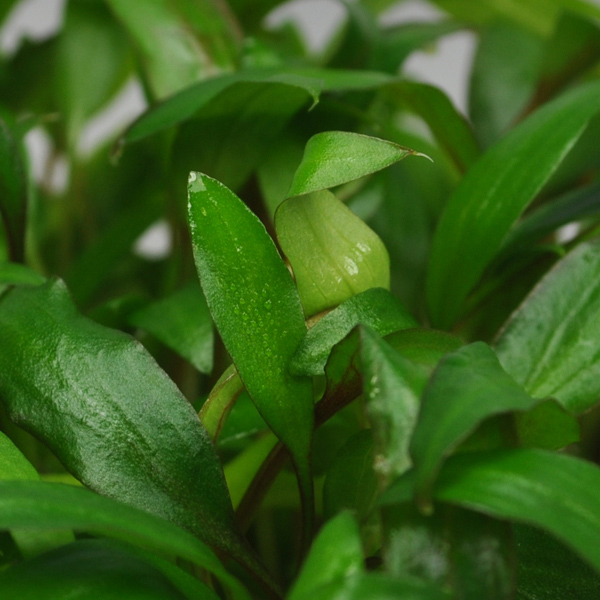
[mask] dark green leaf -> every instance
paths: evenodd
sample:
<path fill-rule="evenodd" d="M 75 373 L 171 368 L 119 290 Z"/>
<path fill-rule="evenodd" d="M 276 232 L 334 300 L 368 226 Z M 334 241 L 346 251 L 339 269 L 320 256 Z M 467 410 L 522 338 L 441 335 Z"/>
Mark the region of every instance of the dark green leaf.
<path fill-rule="evenodd" d="M 598 571 L 600 571 L 600 555 L 597 550 L 597 543 L 600 533 L 600 496 L 596 493 L 600 486 L 600 470 L 596 465 L 567 455 L 538 450 L 500 450 L 489 452 L 460 454 L 448 460 L 441 472 L 434 491 L 435 499 L 467 507 L 498 518 L 519 521 L 544 529 L 571 547 Z M 410 472 L 390 487 L 379 500 L 383 506 L 408 501 L 414 489 L 414 472 Z"/>
<path fill-rule="evenodd" d="M 313 425 L 312 385 L 310 379 L 291 376 L 286 367 L 306 331 L 299 297 L 293 281 L 272 240 L 258 219 L 235 194 L 217 181 L 199 173 L 191 173 L 189 183 L 189 218 L 195 259 L 201 284 L 215 323 L 249 394 L 267 423 L 289 449 L 296 465 L 305 502 L 310 503 L 312 484 L 309 462 Z"/>
<path fill-rule="evenodd" d="M 0 574 L 0 587 L 5 598 L 19 598 L 23 600 L 65 600 L 70 597 L 84 600 L 116 600 L 120 598 L 135 600 L 184 600 L 185 598 L 164 575 L 147 563 L 121 548 L 112 547 L 96 540 L 83 540 L 49 552 L 11 568 Z M 218 597 L 206 587 L 207 592 L 204 598 L 212 600 Z"/>
<path fill-rule="evenodd" d="M 212 322 L 206 301 L 197 283 L 193 282 L 179 291 L 161 300 L 155 302 L 132 313 L 128 319 L 131 324 L 147 331 L 185 358 L 202 373 L 211 373 L 213 364 L 213 355 L 214 335 Z"/>
<path fill-rule="evenodd" d="M 93 493 L 83 488 L 59 484 L 36 482 L 0 482 L 0 528 L 27 528 L 40 530 L 71 529 L 127 542 L 163 555 L 182 558 L 210 571 L 216 575 L 241 598 L 248 597 L 237 580 L 228 573 L 210 549 L 189 533 L 162 519 L 147 512 Z"/>
<path fill-rule="evenodd" d="M 325 518 L 330 518 L 343 510 L 351 510 L 359 521 L 363 521 L 374 506 L 377 493 L 377 479 L 373 468 L 374 462 L 374 442 L 371 430 L 363 429 L 349 439 L 340 449 L 335 456 L 327 473 L 323 490 L 323 510 Z"/>
<path fill-rule="evenodd" d="M 0 116 L 0 213 L 3 223 L 9 252 L 10 260 L 21 263 L 24 259 L 26 214 L 28 195 L 28 178 L 24 153 L 21 141 L 15 130 L 15 125 L 7 120 L 4 116 Z"/>
<path fill-rule="evenodd" d="M 164 0 L 105 0 L 123 24 L 137 44 L 148 79 L 155 95 L 159 98 L 166 97 L 199 80 L 234 67 L 239 49 L 239 31 L 231 16 L 220 3 L 207 0 L 201 3 L 185 0 L 172 4 Z"/>
<path fill-rule="evenodd" d="M 416 327 L 417 323 L 409 314 L 400 301 L 387 291 L 381 288 L 371 288 L 348 299 L 323 317 L 309 329 L 290 363 L 290 372 L 300 375 L 318 375 L 324 372 L 325 365 L 332 348 L 358 324 L 368 325 L 382 337 L 398 330 Z"/>
<path fill-rule="evenodd" d="M 453 597 L 463 599 L 510 600 L 514 597 L 516 573 L 514 545 L 510 525 L 483 515 L 457 507 L 440 504 L 432 516 L 422 516 L 413 505 L 408 503 L 398 506 L 386 507 L 381 511 L 385 538 L 383 552 L 384 562 L 387 572 L 396 577 L 415 576 L 453 591 Z"/>
<path fill-rule="evenodd" d="M 375 287 L 389 289 L 389 257 L 385 247 L 377 235 L 327 189 L 304 196 L 288 199 L 279 206 L 275 218 L 275 225 L 279 243 L 292 268 L 305 315 L 310 316 L 336 306 L 354 295 Z"/>
<path fill-rule="evenodd" d="M 364 381 L 363 385 L 367 403 L 367 414 L 372 425 L 375 442 L 375 460 L 374 464 L 381 488 L 386 488 L 387 484 L 408 469 L 412 463 L 409 453 L 409 445 L 417 419 L 421 402 L 421 397 L 431 371 L 427 366 L 415 364 L 405 358 L 367 327 L 360 327 L 360 359 Z"/>
<path fill-rule="evenodd" d="M 527 411 L 540 402 L 529 396 L 502 368 L 494 352 L 484 342 L 477 342 L 462 348 L 443 359 L 433 375 L 425 391 L 418 423 L 411 442 L 410 451 L 414 461 L 418 494 L 421 502 L 427 503 L 435 477 L 443 461 L 483 420 L 495 415 L 516 411 Z"/>
<path fill-rule="evenodd" d="M 166 518 L 192 531 L 202 539 L 239 557 L 244 556 L 220 465 L 212 444 L 191 406 L 141 345 L 125 334 L 101 326 L 77 314 L 63 283 L 52 281 L 36 288 L 15 288 L 3 296 L 0 302 L 0 328 L 4 349 L 0 356 L 0 394 L 12 420 L 46 443 L 68 469 L 90 488 Z"/>
<path fill-rule="evenodd" d="M 532 396 L 541 397 L 552 396 L 571 412 L 580 413 L 590 408 L 597 400 L 600 395 L 599 377 L 600 365 L 598 334 L 600 330 L 600 242 L 582 244 L 570 253 L 548 273 L 504 327 L 496 343 L 496 351 L 503 366 Z"/>
<path fill-rule="evenodd" d="M 544 49 L 544 40 L 514 24 L 505 22 L 493 25 L 484 32 L 480 40 L 472 67 L 469 94 L 469 112 L 479 140 L 484 147 L 488 147 L 499 139 L 510 127 L 528 104 L 535 90 Z"/>
<path fill-rule="evenodd" d="M 288 600 L 298 600 L 309 596 L 321 588 L 339 579 L 352 577 L 356 574 L 363 572 L 363 553 L 357 524 L 352 516 L 346 512 L 342 512 L 325 524 L 313 543 L 301 571 L 288 596 Z"/>
<path fill-rule="evenodd" d="M 421 156 L 418 152 L 381 139 L 356 133 L 340 131 L 327 131 L 312 136 L 306 145 L 302 162 L 298 167 L 287 195 L 291 197 L 331 188 L 381 170 L 411 155 Z"/>
<path fill-rule="evenodd" d="M 592 600 L 596 600 L 600 595 L 600 576 L 568 548 L 547 533 L 529 526 L 520 525 L 514 527 L 518 556 L 518 600 Z"/>
<path fill-rule="evenodd" d="M 577 88 L 543 107 L 514 129 L 486 153 L 467 174 L 448 202 L 440 220 L 433 242 L 428 281 L 428 303 L 433 324 L 444 328 L 451 326 L 459 314 L 464 300 L 500 247 L 511 226 L 539 191 L 583 132 L 588 122 L 600 108 L 600 83 L 593 82 Z"/>
<path fill-rule="evenodd" d="M 422 118 L 430 129 L 438 144 L 448 156 L 461 173 L 469 169 L 479 157 L 481 153 L 471 127 L 463 115 L 459 113 L 450 100 L 442 90 L 430 85 L 409 81 L 403 81 L 386 86 L 383 91 L 386 96 L 399 100 L 405 105 L 408 110 Z"/>
<path fill-rule="evenodd" d="M 546 401 L 537 405 L 529 411 L 515 414 L 515 427 L 520 446 L 556 450 L 561 449 L 580 440 L 580 432 L 578 420 L 570 413 L 568 413 L 557 401 Z"/>

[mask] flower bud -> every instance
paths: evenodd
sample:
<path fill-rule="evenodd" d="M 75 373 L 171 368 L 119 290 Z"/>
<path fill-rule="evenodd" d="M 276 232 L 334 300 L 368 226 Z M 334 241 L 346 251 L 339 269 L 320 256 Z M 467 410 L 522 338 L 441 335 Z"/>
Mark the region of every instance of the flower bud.
<path fill-rule="evenodd" d="M 373 287 L 390 288 L 389 256 L 383 243 L 376 233 L 371 229 L 329 191 L 325 190 L 286 200 L 278 209 L 274 220 L 279 243 L 293 270 L 306 317 L 336 306 L 350 297 Z"/>

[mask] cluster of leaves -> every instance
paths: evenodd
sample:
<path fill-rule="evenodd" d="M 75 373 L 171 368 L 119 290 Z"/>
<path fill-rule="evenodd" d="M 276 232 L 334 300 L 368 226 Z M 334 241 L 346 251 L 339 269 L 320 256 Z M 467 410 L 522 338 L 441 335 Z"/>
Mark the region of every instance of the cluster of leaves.
<path fill-rule="evenodd" d="M 390 0 L 341 1 L 345 23 L 319 54 L 307 50 L 293 24 L 267 30 L 263 19 L 278 4 L 273 0 L 68 0 L 62 29 L 46 42 L 25 42 L 0 70 L 0 592 L 3 598 L 250 599 L 513 599 L 599 598 L 600 589 L 600 482 L 595 405 L 600 397 L 600 154 L 596 145 L 600 130 L 600 9 L 582 0 L 434 1 L 446 16 L 438 23 L 381 24 Z M 440 89 L 402 77 L 402 63 L 413 52 L 461 29 L 477 37 L 467 121 Z M 80 143 L 90 121 L 132 77 L 141 82 L 150 107 L 118 138 L 85 153 Z M 160 218 L 172 234 L 172 250 L 154 261 L 132 251 L 138 237 Z M 44 131 L 51 145 L 44 175 L 34 182 L 23 139 L 34 128 Z M 58 168 L 66 163 L 69 179 L 63 190 L 52 184 Z M 17 1 L 2 3 L 2 19 Z"/>

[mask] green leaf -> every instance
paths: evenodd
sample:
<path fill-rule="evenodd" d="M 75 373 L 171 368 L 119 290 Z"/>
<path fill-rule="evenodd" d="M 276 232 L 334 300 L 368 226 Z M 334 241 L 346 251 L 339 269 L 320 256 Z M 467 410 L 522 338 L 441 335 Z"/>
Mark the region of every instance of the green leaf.
<path fill-rule="evenodd" d="M 131 324 L 148 332 L 185 358 L 201 372 L 209 374 L 212 370 L 213 360 L 214 335 L 212 322 L 206 301 L 197 283 L 192 282 L 177 292 L 163 299 L 159 300 L 132 313 L 128 319 Z"/>
<path fill-rule="evenodd" d="M 599 374 L 600 368 L 598 333 L 600 329 L 600 242 L 583 243 L 570 253 L 547 274 L 503 328 L 495 345 L 496 351 L 503 366 L 533 397 L 552 396 L 571 412 L 581 413 L 595 404 L 600 394 Z"/>
<path fill-rule="evenodd" d="M 518 551 L 518 589 L 517 600 L 554 600 L 558 598 L 569 598 L 576 594 L 577 600 L 595 600 L 600 594 L 600 575 L 593 570 L 568 548 L 547 533 L 529 526 L 520 525 L 513 527 Z"/>
<path fill-rule="evenodd" d="M 381 288 L 371 288 L 347 299 L 313 325 L 307 332 L 303 340 L 296 350 L 289 367 L 291 372 L 298 375 L 318 375 L 323 373 L 327 359 L 334 345 L 340 341 L 358 324 L 367 325 L 383 337 L 395 331 L 416 327 L 417 323 L 409 314 L 399 300 L 386 290 Z"/>
<path fill-rule="evenodd" d="M 528 411 L 540 402 L 529 396 L 502 367 L 493 351 L 484 342 L 477 342 L 462 348 L 444 358 L 436 370 L 425 391 L 418 423 L 411 442 L 410 451 L 414 461 L 417 491 L 421 504 L 427 505 L 433 483 L 443 461 L 483 420 L 495 415 L 516 411 Z"/>
<path fill-rule="evenodd" d="M 0 120 L 0 215 L 2 219 L 8 247 L 10 260 L 16 262 L 23 262 L 25 249 L 25 233 L 28 191 L 28 178 L 24 153 L 20 137 L 17 133 L 15 124 L 6 119 L 6 115 L 1 115 Z"/>
<path fill-rule="evenodd" d="M 70 598 L 84 599 L 113 600 L 124 598 L 135 600 L 184 600 L 185 598 L 162 573 L 144 561 L 120 548 L 114 548 L 96 540 L 84 540 L 62 547 L 10 568 L 0 574 L 0 586 L 6 598 L 20 598 L 24 600 L 60 600 Z M 218 597 L 206 587 L 207 592 L 204 598 L 212 600 Z"/>
<path fill-rule="evenodd" d="M 471 75 L 469 94 L 469 113 L 479 140 L 485 148 L 499 140 L 517 119 L 528 104 L 535 90 L 544 50 L 544 41 L 537 36 L 511 23 L 501 22 L 490 26 L 482 35 L 474 59 Z"/>
<path fill-rule="evenodd" d="M 293 586 L 288 596 L 288 600 L 298 600 L 311 594 L 328 584 L 341 578 L 347 578 L 364 571 L 362 548 L 357 524 L 352 516 L 347 512 L 342 512 L 325 524 L 314 541 L 300 573 Z"/>
<path fill-rule="evenodd" d="M 86 120 L 102 107 L 117 91 L 131 73 L 133 65 L 130 47 L 127 38 L 104 2 L 89 2 L 81 1 L 68 2 L 65 13 L 64 24 L 59 37 L 57 52 L 57 67 L 55 91 L 57 104 L 65 115 L 68 140 L 74 149 Z M 94 65 L 93 76 L 90 76 L 90 64 Z"/>
<path fill-rule="evenodd" d="M 386 571 L 395 577 L 416 576 L 453 592 L 453 598 L 501 600 L 512 600 L 515 592 L 516 566 L 514 544 L 511 527 L 508 523 L 457 507 L 443 504 L 436 506 L 436 512 L 430 516 L 424 516 L 418 512 L 415 506 L 408 503 L 400 506 L 384 507 L 382 513 L 384 536 L 383 558 Z"/>
<path fill-rule="evenodd" d="M 426 84 L 410 81 L 404 81 L 386 86 L 382 91 L 382 95 L 401 101 L 408 110 L 422 118 L 430 129 L 438 144 L 451 160 L 461 173 L 467 171 L 479 157 L 481 153 L 471 127 L 463 115 L 459 113 L 451 101 L 441 89 Z"/>
<path fill-rule="evenodd" d="M 256 81 L 243 81 L 228 87 L 204 107 L 180 129 L 174 142 L 173 161 L 178 171 L 187 175 L 190 170 L 200 169 L 234 189 L 241 186 L 269 150 L 271 145 L 279 136 L 285 124 L 303 107 L 308 106 L 312 98 L 314 104 L 319 96 L 321 81 L 287 74 Z"/>
<path fill-rule="evenodd" d="M 343 184 L 383 169 L 410 155 L 424 156 L 417 152 L 389 141 L 356 133 L 340 131 L 327 131 L 312 136 L 307 143 L 302 161 L 298 167 L 287 195 L 292 197 L 323 190 Z"/>
<path fill-rule="evenodd" d="M 510 228 L 539 191 L 583 132 L 592 116 L 600 110 L 600 83 L 593 82 L 577 88 L 543 107 L 514 129 L 488 151 L 470 170 L 449 200 L 439 222 L 433 242 L 428 277 L 427 298 L 433 325 L 444 328 L 450 327 L 460 313 L 462 303 L 500 247 Z"/>
<path fill-rule="evenodd" d="M 0 528 L 28 528 L 40 530 L 69 529 L 107 537 L 136 545 L 162 555 L 182 558 L 213 573 L 235 592 L 240 599 L 249 597 L 239 582 L 227 572 L 211 550 L 191 534 L 161 518 L 147 512 L 91 492 L 83 488 L 60 484 L 37 482 L 0 482 Z"/>
<path fill-rule="evenodd" d="M 233 70 L 239 51 L 239 33 L 231 15 L 217 2 L 206 0 L 200 3 L 184 0 L 175 4 L 162 0 L 105 0 L 136 42 L 150 85 L 156 97 L 163 98 L 172 94 L 199 80 L 226 70 Z"/>
<path fill-rule="evenodd" d="M 293 270 L 305 315 L 310 316 L 339 304 L 351 297 L 370 288 L 379 287 L 389 289 L 389 257 L 381 240 L 372 230 L 329 191 L 323 190 L 306 196 L 288 199 L 280 205 L 275 216 L 275 226 L 279 243 Z"/>
<path fill-rule="evenodd" d="M 377 573 L 363 573 L 340 579 L 312 591 L 308 594 L 297 598 L 297 600 L 341 600 L 390 600 L 394 599 L 411 600 L 450 600 L 451 596 L 443 590 L 413 577 L 393 578 Z"/>
<path fill-rule="evenodd" d="M 383 30 L 380 44 L 374 49 L 375 55 L 372 62 L 381 70 L 394 74 L 398 72 L 406 58 L 415 51 L 434 43 L 441 37 L 455 32 L 463 28 L 462 24 L 449 20 L 436 22 L 416 22 L 406 23 Z"/>
<path fill-rule="evenodd" d="M 14 288 L 0 299 L 0 326 L 3 348 L 0 358 L 0 394 L 11 419 L 43 441 L 70 471 L 87 486 L 99 492 L 162 516 L 190 530 L 206 542 L 231 553 L 241 561 L 247 554 L 239 538 L 221 467 L 213 446 L 190 404 L 139 343 L 123 333 L 105 328 L 79 315 L 76 311 L 63 284 L 57 280 L 34 288 Z"/>
<path fill-rule="evenodd" d="M 323 490 L 323 510 L 325 518 L 330 518 L 344 510 L 352 511 L 359 521 L 363 521 L 367 516 L 374 506 L 377 494 L 377 479 L 373 468 L 374 460 L 374 443 L 372 431 L 364 428 L 351 437 L 339 450 L 336 454 L 327 473 Z"/>
<path fill-rule="evenodd" d="M 20 451 L 6 435 L 0 431 L 0 480 L 38 480 L 39 476 L 36 470 Z"/>
<path fill-rule="evenodd" d="M 423 365 L 415 364 L 405 358 L 367 327 L 360 327 L 360 355 L 367 414 L 372 425 L 375 442 L 375 470 L 379 480 L 380 488 L 385 488 L 389 482 L 408 469 L 412 463 L 409 453 L 409 445 L 417 419 L 421 403 L 421 397 L 431 370 Z"/>
<path fill-rule="evenodd" d="M 599 572 L 600 570 L 600 555 L 597 550 L 597 541 L 600 534 L 600 496 L 596 493 L 600 486 L 600 470 L 596 465 L 567 455 L 538 450 L 499 450 L 490 452 L 460 454 L 448 460 L 441 472 L 434 491 L 434 496 L 438 500 L 466 507 L 498 518 L 527 523 L 545 530 L 572 548 Z M 414 471 L 395 482 L 380 498 L 381 505 L 397 504 L 409 499 L 415 484 Z"/>
<path fill-rule="evenodd" d="M 6 284 L 12 285 L 16 284 L 21 285 L 39 285 L 45 282 L 45 278 L 35 271 L 19 263 L 5 262 L 0 261 L 0 286 Z"/>
<path fill-rule="evenodd" d="M 272 240 L 258 219 L 235 194 L 214 179 L 199 173 L 191 173 L 188 186 L 189 217 L 195 260 L 201 284 L 215 323 L 250 396 L 270 428 L 289 449 L 297 469 L 305 510 L 311 510 L 312 483 L 309 462 L 313 425 L 313 404 L 311 379 L 291 376 L 286 367 L 306 331 L 299 297 L 291 277 Z"/>

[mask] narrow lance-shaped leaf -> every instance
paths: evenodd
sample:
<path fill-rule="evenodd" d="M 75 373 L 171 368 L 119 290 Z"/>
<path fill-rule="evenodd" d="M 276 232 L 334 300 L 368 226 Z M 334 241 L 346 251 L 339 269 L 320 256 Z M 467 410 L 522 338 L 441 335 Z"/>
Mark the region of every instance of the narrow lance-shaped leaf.
<path fill-rule="evenodd" d="M 147 512 L 91 492 L 84 488 L 52 483 L 20 482 L 0 482 L 0 529 L 24 528 L 40 530 L 71 529 L 127 542 L 159 554 L 185 559 L 214 574 L 236 593 L 236 597 L 242 599 L 248 597 L 240 583 L 228 573 L 211 550 L 188 532 L 165 520 Z"/>
<path fill-rule="evenodd" d="M 339 131 L 329 131 L 314 135 L 307 143 L 302 161 L 298 166 L 287 197 L 297 196 L 326 189 L 349 182 L 387 167 L 410 155 L 424 156 L 417 152 L 389 141 L 356 133 Z"/>
<path fill-rule="evenodd" d="M 28 191 L 28 185 L 22 145 L 20 140 L 12 125 L 4 118 L 0 116 L 0 211 L 6 236 L 10 259 L 16 262 L 22 262 L 24 257 L 25 241 L 25 226 Z"/>
<path fill-rule="evenodd" d="M 230 553 L 242 561 L 248 556 L 237 530 L 221 467 L 211 441 L 190 404 L 140 344 L 123 333 L 103 327 L 77 314 L 62 281 L 51 281 L 38 287 L 13 289 L 0 299 L 0 333 L 3 343 L 0 359 L 0 395 L 11 419 L 43 441 L 78 479 L 94 490 L 169 519 L 193 532 L 206 542 Z"/>
<path fill-rule="evenodd" d="M 451 458 L 443 467 L 434 490 L 434 499 L 456 504 L 500 518 L 524 522 L 546 530 L 571 547 L 600 573 L 600 555 L 597 544 L 600 534 L 600 497 L 597 492 L 600 487 L 600 469 L 596 465 L 567 455 L 538 450 L 499 450 L 480 453 L 464 453 Z M 415 473 L 411 471 L 397 481 L 380 499 L 380 505 L 391 505 L 408 500 L 414 491 Z"/>
<path fill-rule="evenodd" d="M 547 274 L 505 325 L 496 342 L 496 351 L 503 366 L 531 395 L 538 397 L 553 396 L 570 411 L 580 413 L 592 407 L 597 401 L 600 391 L 600 242 L 583 243 L 570 253 Z"/>
<path fill-rule="evenodd" d="M 20 451 L 4 433 L 0 432 L 0 480 L 38 480 L 39 476 L 36 470 Z"/>
<path fill-rule="evenodd" d="M 501 245 L 510 228 L 546 182 L 581 135 L 592 116 L 600 110 L 600 83 L 592 82 L 575 89 L 540 109 L 508 134 L 482 157 L 467 174 L 448 202 L 440 220 L 433 242 L 427 286 L 427 298 L 433 325 L 445 328 L 450 327 L 460 313 L 463 302 Z"/>
<path fill-rule="evenodd" d="M 529 396 L 521 386 L 504 371 L 492 350 L 482 342 L 475 342 L 445 357 L 434 373 L 425 391 L 419 420 L 412 439 L 410 449 L 415 465 L 416 488 L 419 500 L 424 508 L 428 508 L 432 485 L 443 460 L 485 419 L 492 416 L 513 411 L 526 411 L 535 407 L 540 401 Z"/>
<path fill-rule="evenodd" d="M 310 379 L 291 376 L 288 371 L 288 363 L 306 331 L 299 297 L 293 281 L 272 240 L 258 219 L 235 194 L 217 181 L 199 173 L 191 173 L 189 181 L 189 216 L 195 260 L 201 284 L 215 323 L 251 398 L 267 423 L 290 451 L 298 472 L 305 510 L 312 511 L 312 480 L 309 463 L 313 424 L 312 385 Z"/>

